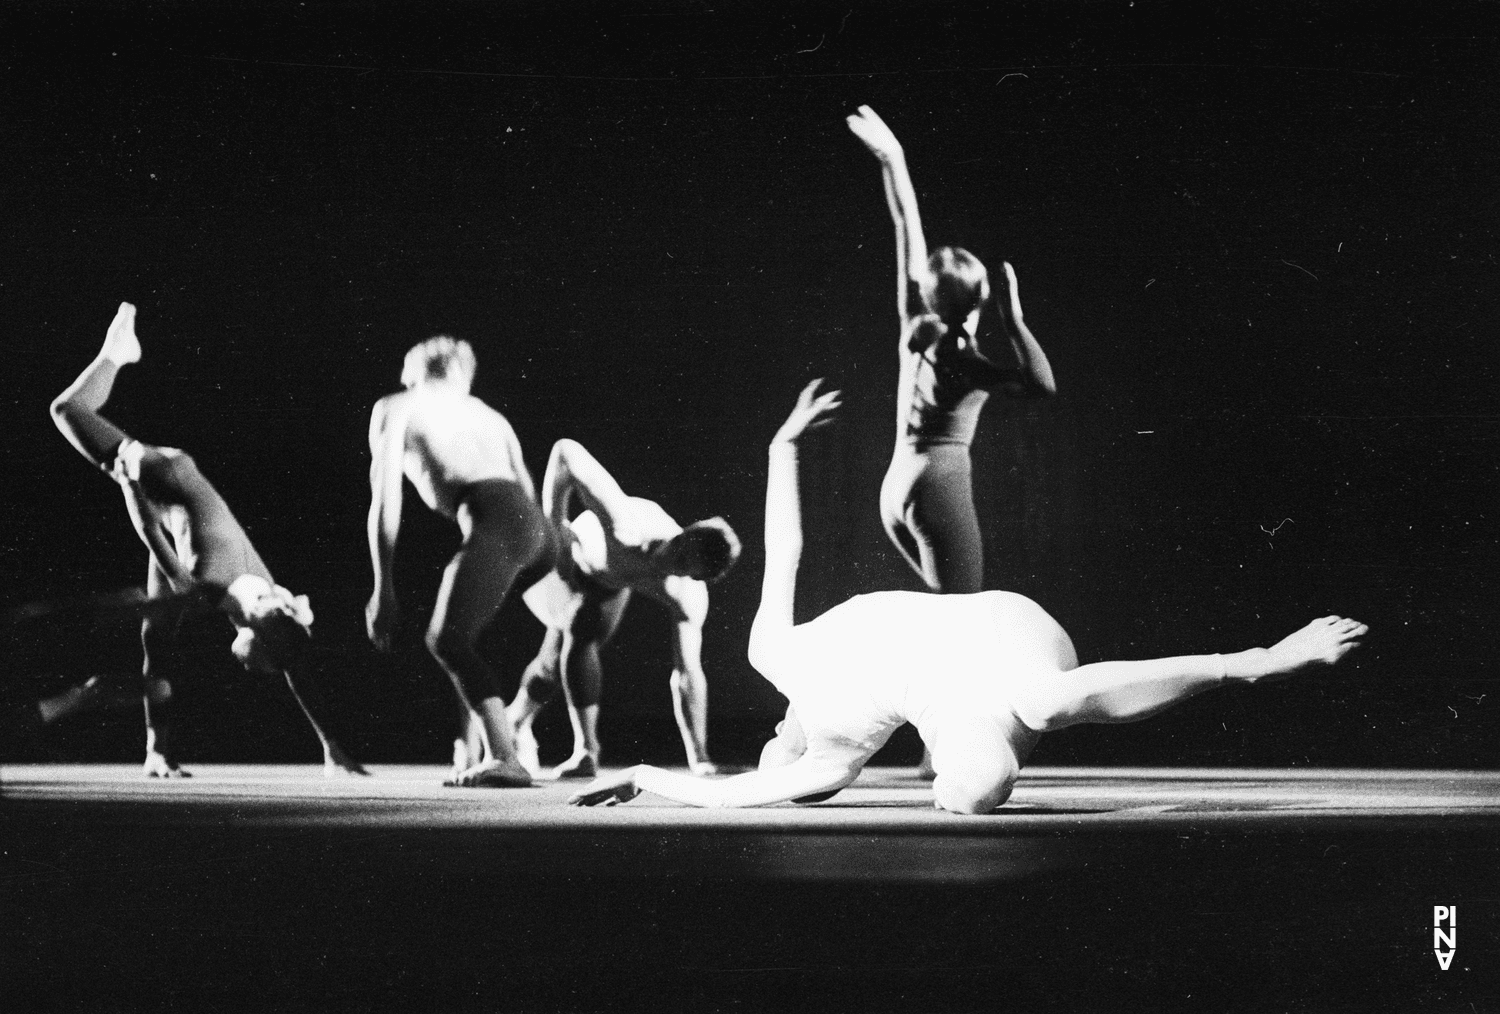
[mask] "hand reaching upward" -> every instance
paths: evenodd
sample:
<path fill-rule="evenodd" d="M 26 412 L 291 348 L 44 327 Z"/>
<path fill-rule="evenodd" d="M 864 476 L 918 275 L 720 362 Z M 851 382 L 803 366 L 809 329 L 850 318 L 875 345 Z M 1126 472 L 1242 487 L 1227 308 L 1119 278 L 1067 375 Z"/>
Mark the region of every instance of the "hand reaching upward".
<path fill-rule="evenodd" d="M 800 392 L 795 407 L 776 433 L 771 444 L 795 444 L 806 431 L 826 425 L 832 421 L 832 413 L 841 405 L 839 399 L 841 392 L 836 390 L 820 394 L 816 392 L 822 382 L 820 378 L 812 381 Z"/>
<path fill-rule="evenodd" d="M 871 151 L 875 156 L 883 161 L 890 161 L 904 157 L 904 152 L 902 146 L 886 123 L 867 105 L 861 105 L 857 113 L 846 117 L 846 122 L 851 130 Z"/>

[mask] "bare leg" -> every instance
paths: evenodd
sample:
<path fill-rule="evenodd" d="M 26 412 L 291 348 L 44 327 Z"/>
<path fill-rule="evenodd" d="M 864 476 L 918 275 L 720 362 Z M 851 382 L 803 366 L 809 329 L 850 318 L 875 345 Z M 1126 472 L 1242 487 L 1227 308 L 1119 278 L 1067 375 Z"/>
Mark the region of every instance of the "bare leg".
<path fill-rule="evenodd" d="M 452 777 L 455 781 L 466 771 L 473 767 L 483 765 L 488 759 L 485 753 L 483 726 L 461 697 L 457 699 L 458 709 L 459 736 L 455 738 L 452 769 Z"/>
<path fill-rule="evenodd" d="M 118 446 L 125 438 L 125 433 L 97 415 L 110 396 L 119 367 L 140 360 L 141 351 L 134 329 L 135 307 L 128 303 L 122 303 L 107 333 L 106 339 L 96 358 L 52 404 L 51 411 L 55 423 L 68 441 L 82 454 L 97 466 L 107 470 L 111 467 Z"/>
<path fill-rule="evenodd" d="M 517 747 L 517 756 L 520 763 L 535 775 L 540 773 L 539 751 L 533 728 L 535 718 L 560 689 L 563 634 L 561 630 L 548 628 L 541 647 L 523 675 L 519 692 L 507 710 L 508 717 L 514 727 Z"/>
<path fill-rule="evenodd" d="M 142 621 L 141 636 L 143 651 L 143 692 L 146 733 L 146 755 L 142 769 L 148 777 L 187 777 L 188 773 L 180 768 L 172 754 L 169 717 L 171 693 L 170 683 L 163 677 L 168 673 L 175 654 L 175 641 L 181 615 L 148 614 Z M 147 584 L 148 596 L 153 598 L 167 593 L 169 589 L 168 579 L 152 558 L 148 567 Z"/>
<path fill-rule="evenodd" d="M 573 754 L 553 772 L 556 778 L 578 778 L 593 777 L 597 774 L 601 750 L 597 729 L 602 683 L 601 648 L 615 635 L 630 598 L 630 593 L 627 589 L 604 599 L 589 598 L 575 614 L 572 628 L 563 636 L 560 674 L 574 737 Z"/>
<path fill-rule="evenodd" d="M 560 779 L 577 778 L 591 778 L 597 775 L 601 750 L 597 729 L 599 709 L 599 687 L 602 681 L 602 668 L 599 658 L 599 646 L 596 642 L 580 640 L 569 635 L 564 638 L 562 673 L 564 694 L 567 702 L 574 743 L 573 752 L 569 759 L 555 769 L 553 776 Z"/>
<path fill-rule="evenodd" d="M 1228 655 L 1193 655 L 1141 661 L 1115 661 L 1090 664 L 1033 681 L 1014 703 L 1016 714 L 1033 731 L 1046 732 L 1084 723 L 1124 723 L 1146 719 L 1182 700 L 1228 682 L 1250 683 L 1284 678 L 1309 667 L 1334 664 L 1355 647 L 1368 628 L 1354 620 L 1331 616 L 1318 619 L 1268 649 L 1256 648 Z"/>
<path fill-rule="evenodd" d="M 103 677 L 95 676 L 83 683 L 58 694 L 43 699 L 37 703 L 36 707 L 42 722 L 48 724 L 69 716 L 92 705 L 103 691 Z"/>

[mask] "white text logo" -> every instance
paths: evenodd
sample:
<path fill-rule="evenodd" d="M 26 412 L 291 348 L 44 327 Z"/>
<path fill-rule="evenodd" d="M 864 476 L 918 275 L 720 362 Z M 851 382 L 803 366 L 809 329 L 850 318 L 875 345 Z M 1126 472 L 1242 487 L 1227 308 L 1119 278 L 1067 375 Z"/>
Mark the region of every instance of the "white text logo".
<path fill-rule="evenodd" d="M 1448 970 L 1456 951 L 1457 927 L 1457 906 L 1433 906 L 1433 947 L 1441 970 Z"/>

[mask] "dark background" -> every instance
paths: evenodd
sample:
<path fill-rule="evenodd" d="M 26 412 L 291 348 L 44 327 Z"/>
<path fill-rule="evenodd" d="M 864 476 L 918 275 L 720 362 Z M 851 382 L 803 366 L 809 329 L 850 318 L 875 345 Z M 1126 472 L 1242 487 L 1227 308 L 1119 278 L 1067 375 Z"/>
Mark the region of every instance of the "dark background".
<path fill-rule="evenodd" d="M 1274 687 L 1205 696 L 1141 726 L 1075 729 L 1040 746 L 1037 763 L 1485 766 L 1493 765 L 1496 445 L 1497 7 L 1451 3 L 1397 17 L 1342 5 L 1209 6 L 1143 3 L 803 7 L 771 14 L 681 5 L 26 5 L 1 11 L 0 312 L 6 351 L 0 458 L 9 463 L 0 562 L 5 604 L 140 584 L 146 561 L 116 492 L 59 438 L 45 408 L 94 354 L 119 300 L 136 302 L 146 359 L 123 373 L 107 413 L 136 437 L 189 450 L 228 500 L 283 584 L 313 597 L 320 660 L 343 712 L 340 734 L 367 761 L 447 761 L 454 696 L 419 638 L 455 533 L 410 495 L 399 556 L 406 642 L 388 659 L 365 644 L 368 410 L 398 383 L 403 351 L 437 331 L 470 339 L 480 358 L 475 391 L 512 420 L 537 478 L 557 437 L 584 442 L 632 493 L 656 499 L 680 521 L 722 513 L 747 543 L 741 566 L 715 590 L 705 649 L 716 757 L 750 762 L 781 701 L 743 658 L 760 575 L 765 443 L 807 378 L 822 376 L 846 392 L 840 424 L 808 450 L 800 619 L 863 591 L 919 587 L 881 531 L 875 502 L 890 447 L 896 367 L 892 237 L 876 163 L 841 122 L 860 102 L 873 104 L 905 143 L 930 238 L 1016 265 L 1028 321 L 1051 356 L 1062 393 L 1046 405 L 989 403 L 973 451 L 988 586 L 1032 595 L 1070 630 L 1084 661 L 1266 645 L 1315 616 L 1337 611 L 1370 623 L 1369 645 L 1339 671 Z M 195 678 L 180 680 L 186 761 L 316 760 L 316 746 L 284 691 L 237 670 L 219 620 L 186 632 Z M 681 762 L 667 689 L 669 623 L 650 603 L 636 603 L 605 659 L 605 763 Z M 93 672 L 132 672 L 140 658 L 129 624 L 59 619 L 0 631 L 6 699 L 31 700 Z M 136 760 L 141 751 L 138 715 L 118 712 L 71 720 L 37 744 L 0 744 L 4 757 Z M 542 630 L 517 602 L 484 642 L 512 689 Z M 545 760 L 567 752 L 561 713 L 543 728 Z M 914 762 L 916 737 L 904 735 L 885 757 Z"/>

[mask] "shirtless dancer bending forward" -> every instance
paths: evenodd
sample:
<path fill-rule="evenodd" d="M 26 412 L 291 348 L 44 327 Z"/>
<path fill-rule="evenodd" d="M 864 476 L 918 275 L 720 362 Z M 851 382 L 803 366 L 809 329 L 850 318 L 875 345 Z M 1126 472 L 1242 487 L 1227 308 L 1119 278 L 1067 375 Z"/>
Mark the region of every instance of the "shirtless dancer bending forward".
<path fill-rule="evenodd" d="M 374 408 L 370 427 L 372 500 L 368 528 L 375 587 L 366 611 L 368 635 L 378 649 L 389 650 L 398 619 L 392 563 L 401 519 L 403 474 L 409 479 L 429 508 L 458 522 L 464 541 L 445 571 L 427 635 L 428 648 L 450 677 L 470 717 L 470 735 L 456 747 L 454 785 L 514 788 L 531 784 L 531 776 L 516 758 L 514 737 L 494 671 L 474 650 L 479 635 L 500 609 L 518 575 L 533 567 L 539 576 L 552 566 L 556 542 L 553 528 L 542 513 L 514 431 L 503 416 L 469 393 L 477 362 L 470 344 L 440 335 L 411 348 L 406 357 L 401 381 L 408 390 L 382 398 Z"/>

